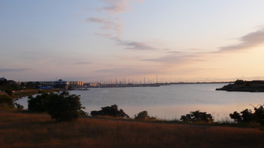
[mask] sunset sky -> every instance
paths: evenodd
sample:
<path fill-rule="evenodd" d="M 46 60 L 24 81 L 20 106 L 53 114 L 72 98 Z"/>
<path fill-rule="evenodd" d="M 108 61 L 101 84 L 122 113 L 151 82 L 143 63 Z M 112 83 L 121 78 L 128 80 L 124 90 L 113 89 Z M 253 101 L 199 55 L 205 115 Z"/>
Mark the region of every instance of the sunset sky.
<path fill-rule="evenodd" d="M 108 81 L 112 80 L 141 81 L 145 78 L 148 81 L 155 82 L 157 77 L 159 81 L 168 82 L 224 81 L 242 79 L 250 80 L 257 79 L 264 80 L 264 0 L 159 0 L 22 0 L 0 0 L 0 76 L 17 81 L 43 81 L 60 79 L 67 80 L 81 80 L 85 82 Z"/>

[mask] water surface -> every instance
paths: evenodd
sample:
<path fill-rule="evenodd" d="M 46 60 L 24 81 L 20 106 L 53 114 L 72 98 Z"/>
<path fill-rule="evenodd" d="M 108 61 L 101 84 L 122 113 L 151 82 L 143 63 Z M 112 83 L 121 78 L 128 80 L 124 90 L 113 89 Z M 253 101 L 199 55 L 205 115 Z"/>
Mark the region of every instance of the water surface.
<path fill-rule="evenodd" d="M 157 87 L 142 87 L 110 88 L 92 88 L 88 91 L 70 91 L 71 94 L 81 95 L 81 102 L 84 107 L 86 107 L 85 111 L 89 113 L 93 110 L 100 110 L 104 106 L 109 106 L 115 104 L 124 110 L 130 117 L 134 117 L 134 115 L 144 110 L 148 111 L 149 115 L 154 116 L 158 118 L 165 119 L 179 119 L 181 115 L 185 115 L 191 111 L 199 110 L 203 112 L 211 113 L 215 120 L 230 120 L 229 115 L 235 111 L 241 111 L 246 108 L 253 109 L 251 105 L 256 106 L 264 103 L 264 93 L 235 92 L 215 91 L 215 88 L 221 87 L 226 84 L 175 84 L 177 85 L 172 85 Z M 18 103 L 24 104 L 24 106 L 27 106 L 25 102 L 26 98 L 18 101 Z"/>

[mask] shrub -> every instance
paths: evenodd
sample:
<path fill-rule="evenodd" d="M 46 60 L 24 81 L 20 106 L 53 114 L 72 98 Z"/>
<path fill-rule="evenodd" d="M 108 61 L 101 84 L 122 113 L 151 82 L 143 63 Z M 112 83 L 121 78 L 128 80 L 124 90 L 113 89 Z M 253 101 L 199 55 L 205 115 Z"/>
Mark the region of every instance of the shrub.
<path fill-rule="evenodd" d="M 262 106 L 258 106 L 260 107 L 254 107 L 254 111 L 256 112 L 252 113 L 253 112 L 249 109 L 246 109 L 240 112 L 240 115 L 239 113 L 235 111 L 234 113 L 229 115 L 231 119 L 233 119 L 236 121 L 234 122 L 241 123 L 261 123 L 259 124 L 264 125 L 264 107 Z"/>
<path fill-rule="evenodd" d="M 24 107 L 24 106 L 17 103 L 14 103 L 14 106 L 18 109 L 23 109 Z"/>
<path fill-rule="evenodd" d="M 233 119 L 236 121 L 234 122 L 241 123 L 250 123 L 254 122 L 254 115 L 250 109 L 246 109 L 242 111 L 241 111 L 239 115 L 239 113 L 235 111 L 234 113 L 229 115 L 231 119 Z"/>
<path fill-rule="evenodd" d="M 236 123 L 237 122 L 241 122 L 242 120 L 242 119 L 241 115 L 237 112 L 235 111 L 234 113 L 229 115 L 231 119 L 234 119 Z"/>
<path fill-rule="evenodd" d="M 240 85 L 242 85 L 246 82 L 242 80 L 240 80 L 239 79 L 235 81 L 235 84 Z"/>
<path fill-rule="evenodd" d="M 33 111 L 42 112 L 47 111 L 50 116 L 51 114 L 51 118 L 56 120 L 57 121 L 69 121 L 75 119 L 77 119 L 80 115 L 81 114 L 88 114 L 81 110 L 85 107 L 81 107 L 80 98 L 79 96 L 72 94 L 74 95 L 69 95 L 69 92 L 63 91 L 65 92 L 59 93 L 61 94 L 47 93 L 42 93 L 41 95 L 37 95 L 35 98 L 31 96 L 29 97 L 28 104 L 28 109 L 29 111 Z"/>
<path fill-rule="evenodd" d="M 65 91 L 60 94 L 53 94 L 47 102 L 45 102 L 45 107 L 46 107 L 48 112 L 51 116 L 51 118 L 56 120 L 59 121 L 69 121 L 75 119 L 76 119 L 81 115 L 79 114 L 82 108 L 81 105 L 80 101 L 80 97 L 76 95 L 69 95 L 69 92 L 65 92 Z"/>
<path fill-rule="evenodd" d="M 141 111 L 143 112 L 139 112 L 138 115 L 135 115 L 135 120 L 146 120 L 153 119 L 153 120 L 157 118 L 153 117 L 151 117 L 149 116 L 147 111 Z"/>
<path fill-rule="evenodd" d="M 12 96 L 13 92 L 12 90 L 5 90 L 6 93 L 10 96 Z"/>
<path fill-rule="evenodd" d="M 254 113 L 256 121 L 262 125 L 264 125 L 264 107 L 262 106 L 258 107 L 259 108 L 255 107 L 254 106 L 255 113 Z"/>
<path fill-rule="evenodd" d="M 118 117 L 125 118 L 129 118 L 129 116 L 121 109 L 119 110 L 117 105 L 113 104 L 115 105 L 110 106 L 102 107 L 102 109 L 98 111 L 91 111 L 91 115 L 94 116 L 107 116 Z"/>
<path fill-rule="evenodd" d="M 13 101 L 11 97 L 7 95 L 1 95 L 0 98 L 0 105 L 1 107 L 6 106 L 10 107 L 11 108 L 15 107 L 14 106 Z"/>
<path fill-rule="evenodd" d="M 52 93 L 49 93 L 51 94 L 45 93 L 40 94 L 42 95 L 38 95 L 35 97 L 29 96 L 28 99 L 28 109 L 29 111 L 38 112 L 45 112 L 47 110 L 44 103 L 45 101 L 49 101 L 50 97 L 56 94 Z"/>
<path fill-rule="evenodd" d="M 212 123 L 214 121 L 212 116 L 210 115 L 212 114 L 208 114 L 205 112 L 201 112 L 198 110 L 196 111 L 190 112 L 190 114 L 182 115 L 180 119 L 181 120 L 185 122 L 199 122 Z"/>

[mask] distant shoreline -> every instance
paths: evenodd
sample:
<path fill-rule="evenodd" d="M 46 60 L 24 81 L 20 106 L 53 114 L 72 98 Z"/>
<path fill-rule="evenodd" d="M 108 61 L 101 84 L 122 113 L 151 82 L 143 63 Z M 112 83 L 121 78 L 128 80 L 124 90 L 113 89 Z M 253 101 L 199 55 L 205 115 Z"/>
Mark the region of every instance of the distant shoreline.
<path fill-rule="evenodd" d="M 230 84 L 226 85 L 221 88 L 216 88 L 217 91 L 221 90 L 226 91 L 230 91 L 247 92 L 264 92 L 264 81 L 260 80 L 248 81 L 240 80 L 238 80 L 233 83 L 235 84 Z"/>

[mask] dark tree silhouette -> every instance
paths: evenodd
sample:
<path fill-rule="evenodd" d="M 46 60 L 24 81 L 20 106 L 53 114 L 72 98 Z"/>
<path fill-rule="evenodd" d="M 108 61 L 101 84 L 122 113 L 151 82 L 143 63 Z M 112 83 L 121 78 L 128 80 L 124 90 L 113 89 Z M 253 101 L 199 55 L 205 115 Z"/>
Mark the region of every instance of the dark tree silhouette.
<path fill-rule="evenodd" d="M 76 119 L 81 115 L 86 115 L 88 114 L 80 109 L 84 109 L 84 107 L 81 107 L 80 98 L 79 96 L 72 94 L 74 95 L 69 95 L 69 92 L 64 91 L 64 92 L 58 94 L 52 93 L 42 93 L 42 94 L 35 97 L 30 96 L 28 102 L 28 110 L 31 111 L 42 112 L 46 111 L 50 114 L 52 119 L 54 119 L 58 121 L 69 121 L 75 119 Z"/>
<path fill-rule="evenodd" d="M 264 108 L 261 104 L 259 107 L 254 107 L 254 111 L 256 112 L 252 113 L 253 112 L 249 109 L 246 109 L 240 112 L 240 114 L 235 111 L 233 114 L 230 114 L 231 119 L 233 119 L 236 121 L 234 122 L 241 123 L 261 123 L 259 124 L 264 125 Z"/>
<path fill-rule="evenodd" d="M 118 117 L 125 118 L 129 118 L 129 116 L 121 109 L 119 110 L 117 105 L 113 104 L 115 105 L 103 107 L 102 106 L 101 110 L 97 111 L 91 111 L 91 115 L 94 116 L 107 116 Z"/>
<path fill-rule="evenodd" d="M 212 116 L 210 115 L 212 114 L 206 114 L 206 112 L 200 112 L 198 109 L 197 111 L 193 111 L 189 113 L 191 114 L 182 115 L 180 119 L 181 120 L 185 122 L 199 122 L 212 123 L 214 121 Z"/>
<path fill-rule="evenodd" d="M 254 115 L 250 109 L 246 109 L 240 112 L 242 114 L 239 114 L 239 113 L 235 111 L 234 113 L 229 115 L 231 119 L 233 119 L 236 121 L 234 122 L 241 123 L 249 123 L 254 122 L 255 119 L 253 118 L 255 118 Z"/>
<path fill-rule="evenodd" d="M 138 115 L 135 115 L 135 120 L 144 120 L 153 119 L 157 119 L 155 117 L 151 117 L 149 116 L 147 111 L 141 111 L 143 112 L 139 112 Z"/>
<path fill-rule="evenodd" d="M 258 107 L 259 108 L 255 107 L 254 106 L 255 113 L 254 114 L 257 122 L 261 124 L 262 125 L 264 125 L 264 107 L 262 106 Z"/>

